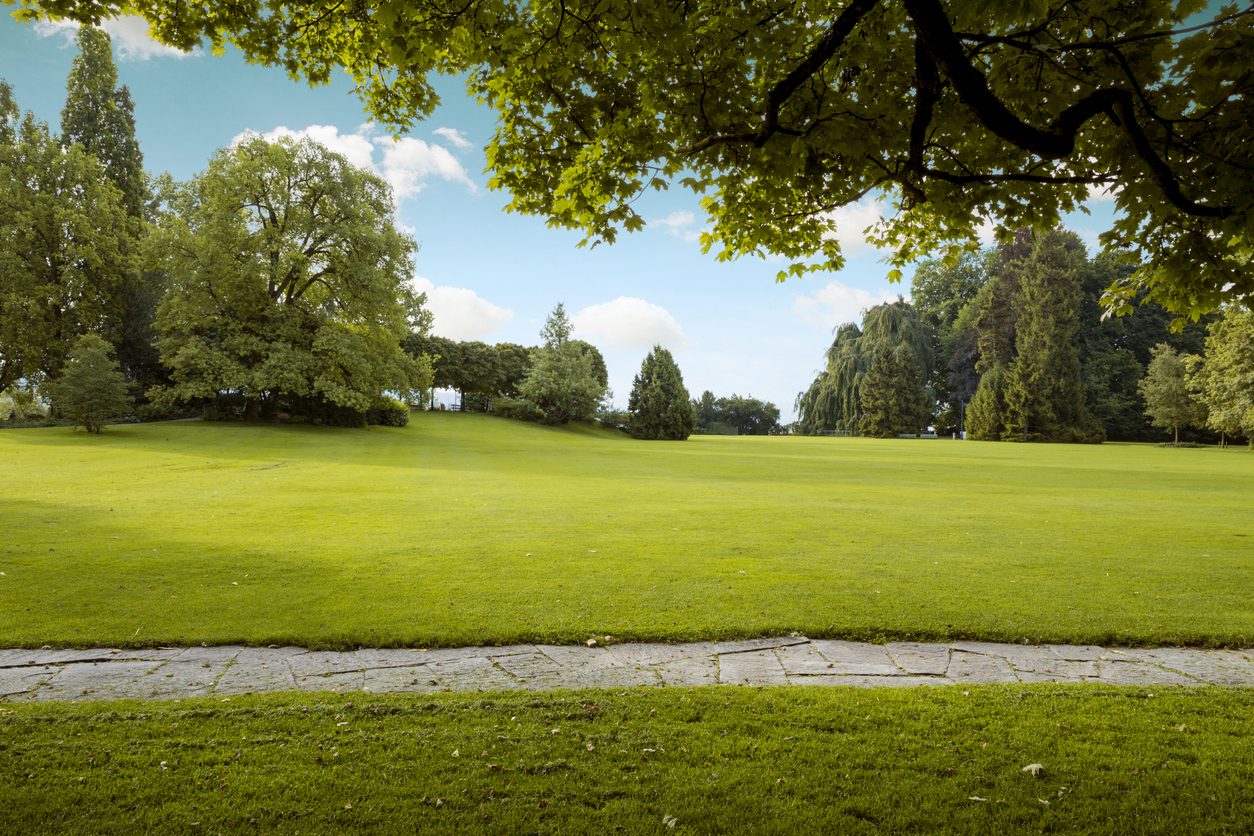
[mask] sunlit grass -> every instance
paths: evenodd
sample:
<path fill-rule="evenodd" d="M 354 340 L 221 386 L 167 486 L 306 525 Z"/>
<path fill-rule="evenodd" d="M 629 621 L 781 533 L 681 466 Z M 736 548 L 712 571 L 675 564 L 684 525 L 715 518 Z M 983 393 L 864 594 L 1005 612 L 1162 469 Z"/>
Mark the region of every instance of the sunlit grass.
<path fill-rule="evenodd" d="M 175 423 L 114 427 L 98 438 L 60 428 L 0 431 L 0 645 L 290 643 L 309 646 L 454 645 L 535 641 L 566 643 L 608 635 L 624 640 L 687 640 L 801 632 L 812 637 L 968 638 L 1071 642 L 1249 644 L 1254 641 L 1253 456 L 1243 449 L 1166 450 L 1147 445 L 1068 446 L 854 439 L 694 437 L 686 442 L 645 442 L 590 428 L 544 428 L 485 416 L 427 413 L 403 429 L 338 430 L 305 426 Z"/>

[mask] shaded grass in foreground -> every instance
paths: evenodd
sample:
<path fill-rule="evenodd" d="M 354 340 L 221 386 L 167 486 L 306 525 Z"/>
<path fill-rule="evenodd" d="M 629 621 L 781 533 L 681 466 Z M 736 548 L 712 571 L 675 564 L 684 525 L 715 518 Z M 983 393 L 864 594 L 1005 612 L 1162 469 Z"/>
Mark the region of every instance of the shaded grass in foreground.
<path fill-rule="evenodd" d="M 62 428 L 4 431 L 0 442 L 0 646 L 245 643 L 322 647 L 574 643 L 609 634 L 620 640 L 680 641 L 801 632 L 811 637 L 1024 640 L 1035 642 L 1251 645 L 1254 641 L 1254 530 L 1248 502 L 1254 494 L 1254 457 L 1245 450 L 1165 450 L 1146 445 L 1077 446 L 816 438 L 695 437 L 686 442 L 644 442 L 584 427 L 546 428 L 477 415 L 425 413 L 403 429 L 340 430 L 303 426 L 184 423 L 121 426 L 93 438 Z"/>
<path fill-rule="evenodd" d="M 1148 690 L 1087 686 L 974 686 L 875 690 L 820 688 L 650 690 L 474 695 L 274 695 L 176 703 L 17 705 L 0 712 L 0 818 L 5 832 L 106 834 L 212 832 L 332 833 L 1025 833 L 1245 833 L 1254 817 L 1254 695 L 1244 690 Z M 1021 770 L 1033 762 L 1046 766 L 1037 779 Z M 666 815 L 678 820 L 673 832 L 662 825 Z"/>

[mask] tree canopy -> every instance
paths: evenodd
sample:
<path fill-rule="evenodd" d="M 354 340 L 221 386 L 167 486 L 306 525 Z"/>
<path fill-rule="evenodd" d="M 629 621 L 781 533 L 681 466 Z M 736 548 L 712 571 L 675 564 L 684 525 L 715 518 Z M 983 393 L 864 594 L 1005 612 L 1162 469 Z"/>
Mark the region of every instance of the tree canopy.
<path fill-rule="evenodd" d="M 583 230 L 594 243 L 644 225 L 633 202 L 642 191 L 677 184 L 700 194 L 711 224 L 702 242 L 725 258 L 773 254 L 792 261 L 780 276 L 843 265 L 831 211 L 869 197 L 885 199 L 892 209 L 872 237 L 890 248 L 893 272 L 925 255 L 954 259 L 977 247 L 977 229 L 986 220 L 1006 234 L 1019 227 L 1051 228 L 1097 188 L 1112 193 L 1123 216 L 1105 238 L 1108 247 L 1128 249 L 1141 268 L 1113 284 L 1106 303 L 1123 312 L 1147 295 L 1190 317 L 1254 294 L 1254 72 L 1254 8 L 1225 7 L 1201 22 L 1205 1 L 1042 0 L 1028 3 L 974 3 L 957 0 L 851 0 L 802 4 L 784 0 L 733 4 L 709 0 L 366 0 L 346 6 L 337 0 L 188 0 L 5 0 L 19 5 L 18 18 L 65 17 L 94 22 L 112 14 L 142 14 L 160 41 L 185 48 L 233 43 L 252 59 L 323 84 L 341 67 L 351 75 L 372 118 L 398 129 L 432 113 L 438 102 L 431 74 L 464 74 L 470 92 L 500 113 L 497 131 L 487 150 L 492 187 L 510 190 L 513 210 L 546 216 L 551 224 Z"/>
<path fill-rule="evenodd" d="M 633 438 L 652 440 L 685 440 L 693 433 L 695 416 L 681 373 L 670 352 L 660 346 L 655 346 L 642 362 L 641 371 L 633 378 L 633 387 L 629 397 L 628 410 L 631 414 L 629 431 Z"/>
<path fill-rule="evenodd" d="M 173 385 L 156 393 L 163 400 L 201 398 L 232 391 L 248 399 L 247 416 L 257 416 L 260 402 L 281 395 L 316 399 L 363 413 L 387 390 L 408 397 L 431 384 L 430 361 L 404 352 L 399 343 L 415 328 L 427 322 L 408 283 L 414 242 L 394 229 L 390 189 L 384 181 L 311 140 L 270 142 L 254 137 L 215 154 L 208 168 L 176 196 L 158 231 L 172 285 L 157 315 L 162 359 L 172 369 Z"/>

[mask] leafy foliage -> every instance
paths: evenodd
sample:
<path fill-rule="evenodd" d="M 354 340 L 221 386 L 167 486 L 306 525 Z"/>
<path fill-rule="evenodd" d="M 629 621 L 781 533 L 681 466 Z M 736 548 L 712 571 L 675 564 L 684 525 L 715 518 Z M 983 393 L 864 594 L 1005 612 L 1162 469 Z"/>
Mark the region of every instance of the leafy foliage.
<path fill-rule="evenodd" d="M 255 418 L 273 407 L 276 397 L 313 398 L 363 414 L 385 390 L 410 398 L 428 387 L 433 376 L 428 359 L 403 352 L 399 342 L 424 322 L 420 303 L 407 284 L 414 244 L 393 226 L 391 194 L 385 182 L 311 140 L 267 142 L 257 136 L 214 155 L 207 170 L 182 189 L 159 230 L 172 285 L 158 314 L 162 359 L 172 370 L 173 385 L 152 392 L 158 401 L 212 397 L 231 390 L 247 399 L 246 417 Z"/>
<path fill-rule="evenodd" d="M 33 381 L 57 379 L 70 349 L 84 333 L 103 333 L 116 310 L 118 291 L 139 266 L 134 239 L 120 190 L 104 175 L 99 163 L 76 145 L 63 150 L 46 127 L 29 112 L 21 116 L 9 86 L 0 81 L 0 224 L 0 391 L 24 378 Z"/>
<path fill-rule="evenodd" d="M 767 435 L 783 433 L 785 429 L 779 424 L 780 411 L 773 403 L 762 401 L 751 396 L 743 397 L 736 394 L 726 398 L 715 398 L 712 392 L 706 390 L 700 400 L 693 399 L 692 405 L 696 419 L 695 433 L 717 435 Z"/>
<path fill-rule="evenodd" d="M 901 346 L 909 346 L 911 360 L 919 367 L 918 376 L 934 366 L 936 357 L 931 330 L 911 304 L 900 299 L 870 308 L 864 312 L 862 330 L 850 322 L 836 328 L 836 338 L 827 353 L 827 367 L 818 376 L 807 391 L 798 395 L 799 433 L 814 434 L 827 430 L 857 430 L 861 423 L 861 403 L 863 382 L 875 358 L 880 352 L 895 351 Z"/>
<path fill-rule="evenodd" d="M 112 347 L 99 336 L 89 334 L 80 337 L 73 347 L 61 377 L 48 387 L 54 405 L 60 412 L 90 433 L 99 434 L 104 427 L 126 413 L 132 402 L 123 377 L 111 355 Z"/>
<path fill-rule="evenodd" d="M 1114 285 L 1107 303 L 1126 313 L 1144 293 L 1184 317 L 1254 294 L 1251 248 L 1254 198 L 1253 10 L 1224 7 L 1207 25 L 1180 28 L 1203 2 L 1076 0 L 1072 2 L 972 3 L 953 0 L 853 0 L 837 8 L 824 4 L 649 0 L 391 0 L 375 3 L 191 0 L 174 12 L 161 0 L 123 0 L 105 7 L 91 0 L 19 0 L 21 19 L 64 15 L 91 22 L 104 12 L 141 14 L 162 41 L 179 46 L 236 44 L 248 57 L 323 84 L 340 67 L 352 75 L 368 110 L 378 122 L 399 127 L 430 114 L 439 102 L 429 79 L 432 73 L 464 74 L 470 92 L 499 112 L 498 130 L 487 151 L 492 187 L 512 192 L 511 210 L 537 214 L 603 242 L 645 223 L 633 204 L 642 191 L 680 184 L 700 195 L 711 226 L 702 243 L 726 259 L 771 253 L 793 261 L 781 276 L 843 265 L 831 210 L 881 193 L 894 207 L 872 236 L 891 248 L 892 275 L 924 253 L 953 261 L 976 246 L 980 222 L 992 220 L 1003 235 L 1023 227 L 1050 229 L 1096 187 L 1113 193 L 1123 216 L 1104 240 L 1111 249 L 1129 249 L 1142 267 Z"/>
<path fill-rule="evenodd" d="M 633 438 L 655 440 L 685 440 L 693 432 L 695 420 L 694 409 L 690 403 L 689 394 L 683 383 L 682 375 L 670 352 L 660 346 L 655 346 L 642 362 L 641 371 L 633 378 L 633 387 L 628 400 L 628 410 L 630 414 L 629 431 Z"/>
<path fill-rule="evenodd" d="M 1179 430 L 1181 426 L 1199 421 L 1203 415 L 1190 390 L 1186 377 L 1186 363 L 1169 344 L 1163 343 L 1156 347 L 1145 378 L 1140 382 L 1139 387 L 1146 404 L 1146 413 L 1151 417 L 1153 425 L 1174 431 L 1174 442 L 1179 444 Z"/>
<path fill-rule="evenodd" d="M 1254 311 L 1228 308 L 1210 326 L 1203 358 L 1194 357 L 1186 358 L 1186 364 L 1192 361 L 1193 370 L 1189 377 L 1189 385 L 1206 414 L 1205 425 L 1226 435 L 1245 435 L 1254 447 Z"/>

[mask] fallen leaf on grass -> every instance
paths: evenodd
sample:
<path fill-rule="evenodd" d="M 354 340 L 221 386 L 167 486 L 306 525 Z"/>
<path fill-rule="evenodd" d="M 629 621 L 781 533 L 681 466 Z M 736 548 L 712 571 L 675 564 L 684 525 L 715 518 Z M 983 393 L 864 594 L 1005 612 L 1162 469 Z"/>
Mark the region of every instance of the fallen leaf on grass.
<path fill-rule="evenodd" d="M 1038 763 L 1034 763 L 1023 767 L 1021 771 L 1025 772 L 1029 772 L 1035 777 L 1039 777 L 1040 774 L 1044 769 L 1043 765 Z"/>
<path fill-rule="evenodd" d="M 968 800 L 979 802 L 988 802 L 989 799 L 976 796 L 971 796 Z"/>
<path fill-rule="evenodd" d="M 673 829 L 677 825 L 678 821 L 676 818 L 668 814 L 663 816 L 663 824 L 667 827 Z"/>

